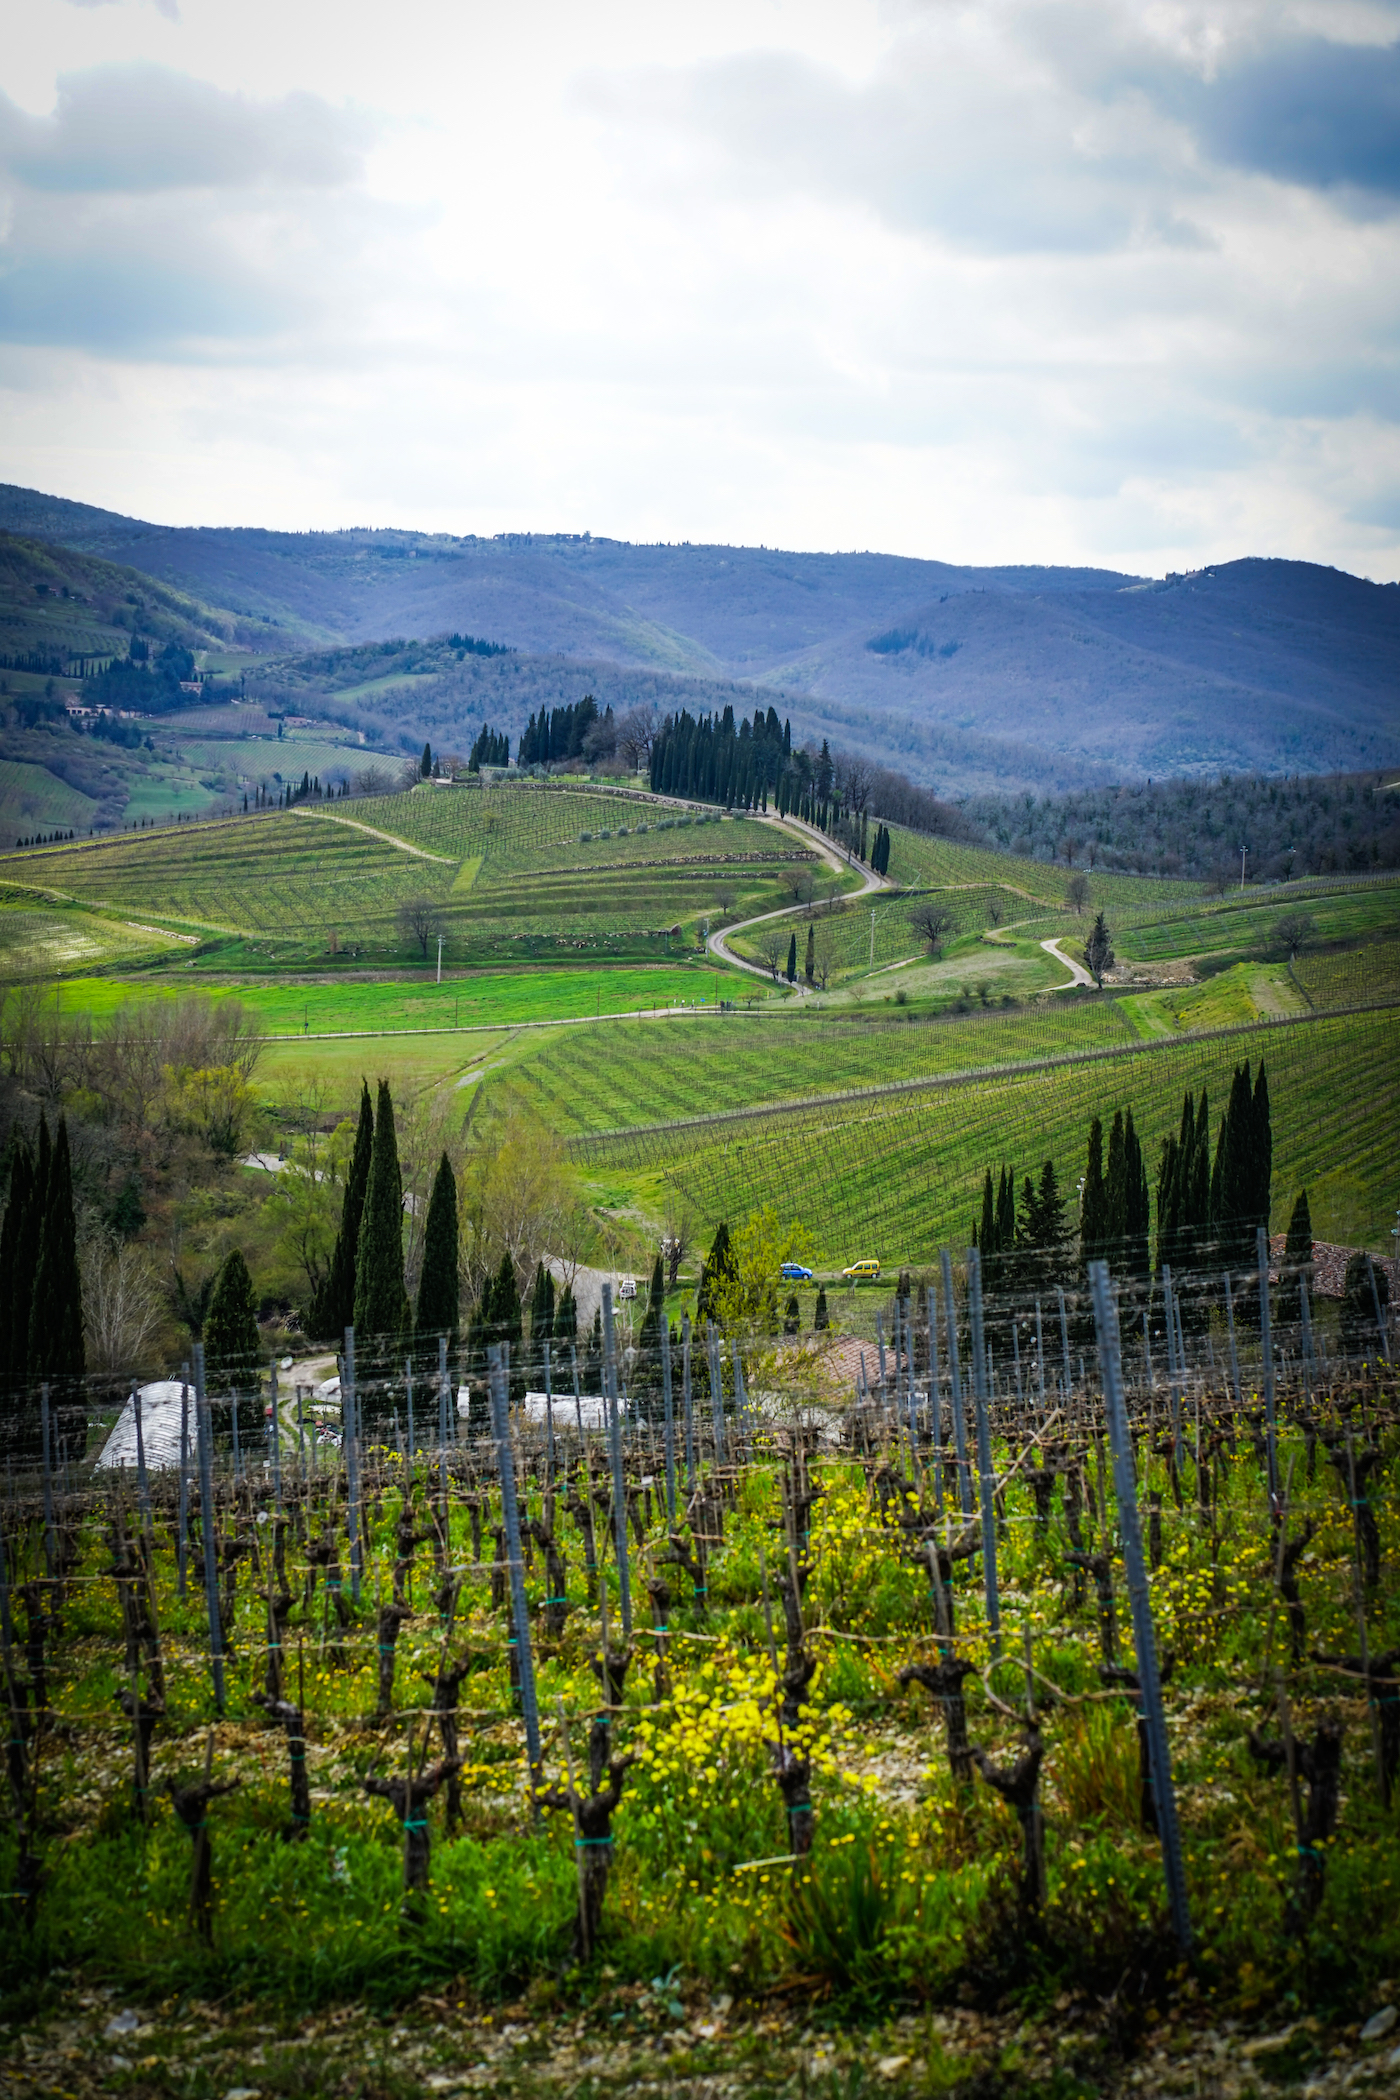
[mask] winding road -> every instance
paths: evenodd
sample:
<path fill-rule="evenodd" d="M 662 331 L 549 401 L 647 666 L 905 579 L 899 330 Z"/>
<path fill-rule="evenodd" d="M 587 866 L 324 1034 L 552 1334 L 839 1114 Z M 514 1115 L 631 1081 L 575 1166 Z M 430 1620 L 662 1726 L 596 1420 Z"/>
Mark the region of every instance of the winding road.
<path fill-rule="evenodd" d="M 786 819 L 770 816 L 755 819 L 775 826 L 788 835 L 795 833 L 814 846 L 826 864 L 840 874 L 850 870 L 862 876 L 860 888 L 844 895 L 843 902 L 895 887 L 888 880 L 848 856 L 823 833 L 804 821 L 791 816 Z M 771 972 L 733 953 L 728 944 L 731 938 L 761 924 L 803 914 L 809 909 L 806 904 L 797 904 L 765 913 L 710 934 L 707 938 L 707 951 L 727 963 L 765 981 L 771 981 Z M 809 990 L 799 977 L 795 987 L 801 996 L 810 996 Z"/>
<path fill-rule="evenodd" d="M 1071 972 L 1070 985 L 1085 985 L 1091 989 L 1095 987 L 1095 980 L 1089 971 L 1063 952 L 1060 947 L 1058 938 L 1043 939 L 1039 944 L 1045 952 Z M 1069 987 L 1064 985 L 1047 988 L 1053 990 L 1061 990 Z"/>

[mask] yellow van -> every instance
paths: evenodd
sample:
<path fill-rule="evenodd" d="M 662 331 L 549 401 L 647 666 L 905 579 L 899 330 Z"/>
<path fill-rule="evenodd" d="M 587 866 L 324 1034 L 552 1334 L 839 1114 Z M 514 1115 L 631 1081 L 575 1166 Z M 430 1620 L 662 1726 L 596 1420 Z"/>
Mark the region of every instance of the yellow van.
<path fill-rule="evenodd" d="M 869 1280 L 878 1280 L 881 1272 L 881 1264 L 876 1258 L 858 1261 L 843 1271 L 843 1276 L 856 1283 Z"/>

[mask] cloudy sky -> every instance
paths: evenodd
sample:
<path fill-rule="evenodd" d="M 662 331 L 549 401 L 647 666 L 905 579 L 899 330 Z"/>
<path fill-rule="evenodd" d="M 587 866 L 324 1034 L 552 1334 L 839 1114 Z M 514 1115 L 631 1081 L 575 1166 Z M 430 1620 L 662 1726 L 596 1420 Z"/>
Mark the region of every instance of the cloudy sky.
<path fill-rule="evenodd" d="M 456 532 L 526 530 L 889 550 L 962 561 L 1093 561 L 1153 573 L 1246 553 L 1294 554 L 1391 580 L 1400 563 L 1400 0 L 538 0 L 11 0 L 0 58 L 0 477 L 160 520 L 314 526 L 395 523 Z"/>

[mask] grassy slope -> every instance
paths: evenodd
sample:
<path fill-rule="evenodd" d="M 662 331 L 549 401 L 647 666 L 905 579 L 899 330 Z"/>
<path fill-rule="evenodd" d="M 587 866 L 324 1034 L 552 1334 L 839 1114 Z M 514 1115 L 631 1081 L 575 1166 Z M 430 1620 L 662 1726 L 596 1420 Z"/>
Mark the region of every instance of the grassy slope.
<path fill-rule="evenodd" d="M 639 1137 L 594 1140 L 583 1149 L 589 1172 L 644 1203 L 657 1201 L 667 1182 L 684 1191 L 707 1222 L 739 1218 L 764 1201 L 809 1224 L 821 1263 L 840 1266 L 856 1244 L 886 1261 L 927 1259 L 933 1246 L 964 1243 L 985 1169 L 1007 1161 L 1023 1173 L 1054 1156 L 1062 1188 L 1071 1191 L 1082 1166 L 1089 1120 L 1132 1105 L 1153 1177 L 1161 1138 L 1176 1125 L 1185 1088 L 1207 1085 L 1218 1116 L 1236 1062 L 1266 1056 L 1273 1104 L 1275 1221 L 1285 1218 L 1300 1185 L 1309 1188 L 1315 1233 L 1324 1238 L 1380 1241 L 1394 1205 L 1390 1132 L 1400 1100 L 1400 1067 L 1392 1055 L 1393 1015 L 1335 1016 L 1221 1039 L 1146 1043 L 1123 1057 L 968 1083 L 935 1083 L 915 1098 L 827 1108 L 790 1106 L 748 1121 Z"/>

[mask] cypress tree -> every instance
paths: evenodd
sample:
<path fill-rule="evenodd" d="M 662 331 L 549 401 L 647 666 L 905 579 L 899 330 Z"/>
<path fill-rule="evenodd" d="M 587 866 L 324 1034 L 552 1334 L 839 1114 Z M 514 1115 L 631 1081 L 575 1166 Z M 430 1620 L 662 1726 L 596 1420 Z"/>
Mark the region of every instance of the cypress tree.
<path fill-rule="evenodd" d="M 525 1391 L 525 1366 L 523 1360 L 523 1327 L 521 1302 L 512 1258 L 508 1250 L 503 1254 L 491 1297 L 491 1320 L 489 1338 L 491 1342 L 508 1344 L 510 1351 L 510 1394 L 517 1399 Z"/>
<path fill-rule="evenodd" d="M 418 1336 L 425 1342 L 445 1332 L 451 1348 L 455 1346 L 459 1323 L 458 1237 L 457 1190 L 451 1164 L 444 1151 L 435 1176 L 425 1225 L 423 1257 L 419 1283 L 415 1325 Z"/>
<path fill-rule="evenodd" d="M 560 1293 L 553 1316 L 553 1338 L 562 1347 L 577 1341 L 577 1310 L 572 1288 L 569 1284 L 565 1284 Z"/>
<path fill-rule="evenodd" d="M 432 769 L 432 761 L 430 743 L 425 740 L 420 765 L 420 778 L 430 778 Z"/>
<path fill-rule="evenodd" d="M 797 947 L 795 929 L 790 937 L 789 947 L 786 968 L 786 978 L 790 984 L 795 982 L 797 971 Z"/>
<path fill-rule="evenodd" d="M 0 1234 L 0 1387 L 22 1384 L 27 1367 L 28 1309 L 32 1295 L 32 1266 L 37 1248 L 37 1228 L 34 1216 L 36 1177 L 34 1157 L 29 1145 L 17 1129 L 12 1134 L 9 1150 L 7 1178 L 8 1199 Z"/>
<path fill-rule="evenodd" d="M 1149 1281 L 1151 1272 L 1150 1243 L 1151 1201 L 1147 1171 L 1140 1141 L 1136 1133 L 1131 1107 L 1127 1113 L 1124 1139 L 1127 1206 L 1127 1265 L 1129 1274 L 1142 1283 Z"/>
<path fill-rule="evenodd" d="M 206 1372 L 210 1385 L 225 1390 L 255 1391 L 260 1385 L 260 1344 L 251 1277 L 241 1250 L 234 1248 L 225 1259 L 215 1281 L 203 1330 Z"/>
<path fill-rule="evenodd" d="M 1104 1177 L 1105 1204 L 1104 1213 L 1104 1254 L 1117 1274 L 1121 1274 L 1126 1269 L 1128 1201 L 1126 1137 L 1123 1114 L 1120 1108 L 1115 1114 L 1108 1141 Z"/>
<path fill-rule="evenodd" d="M 1295 1202 L 1289 1223 L 1280 1280 L 1281 1311 L 1284 1318 L 1301 1321 L 1301 1280 L 1304 1276 L 1311 1282 L 1313 1259 L 1313 1238 L 1307 1190 L 1301 1190 Z"/>
<path fill-rule="evenodd" d="M 814 983 L 815 971 L 815 934 L 814 925 L 809 923 L 808 929 L 804 970 L 805 981 L 810 986 Z"/>
<path fill-rule="evenodd" d="M 1271 1204 L 1272 1148 L 1271 1111 L 1264 1063 L 1261 1057 L 1251 1105 L 1250 1188 L 1252 1204 L 1251 1226 L 1269 1228 Z"/>
<path fill-rule="evenodd" d="M 85 1370 L 81 1284 L 77 1254 L 70 1151 L 65 1117 L 61 1117 L 49 1171 L 34 1279 L 28 1338 L 29 1374 L 31 1378 L 81 1379 Z"/>
<path fill-rule="evenodd" d="M 1103 1169 L 1103 1135 L 1101 1119 L 1095 1115 L 1091 1124 L 1088 1147 L 1088 1157 L 1080 1210 L 1080 1265 L 1086 1276 L 1089 1263 L 1106 1257 L 1108 1238 L 1108 1202 Z"/>
<path fill-rule="evenodd" d="M 366 1081 L 362 1080 L 362 1095 L 356 1136 L 342 1204 L 341 1221 L 327 1277 L 313 1299 L 309 1316 L 313 1334 L 322 1339 L 335 1339 L 338 1346 L 345 1327 L 355 1322 L 355 1284 L 359 1238 L 370 1166 L 374 1129 L 374 1118 Z"/>
<path fill-rule="evenodd" d="M 397 1338 L 409 1327 L 410 1313 L 404 1281 L 402 1237 L 403 1199 L 391 1094 L 387 1081 L 379 1081 L 369 1173 L 360 1228 L 355 1276 L 354 1325 L 363 1338 L 363 1349 L 393 1362 Z"/>
<path fill-rule="evenodd" d="M 727 1222 L 722 1221 L 717 1229 L 703 1269 L 697 1298 L 697 1322 L 702 1334 L 707 1320 L 718 1320 L 718 1297 L 721 1284 L 734 1276 L 736 1268 Z"/>
<path fill-rule="evenodd" d="M 815 1306 L 813 1327 L 815 1332 L 826 1332 L 829 1328 L 829 1315 L 824 1285 L 819 1287 Z"/>
<path fill-rule="evenodd" d="M 981 1211 L 980 1224 L 974 1224 L 972 1242 L 982 1255 L 984 1271 L 988 1257 L 996 1253 L 996 1203 L 990 1167 L 985 1174 Z"/>

